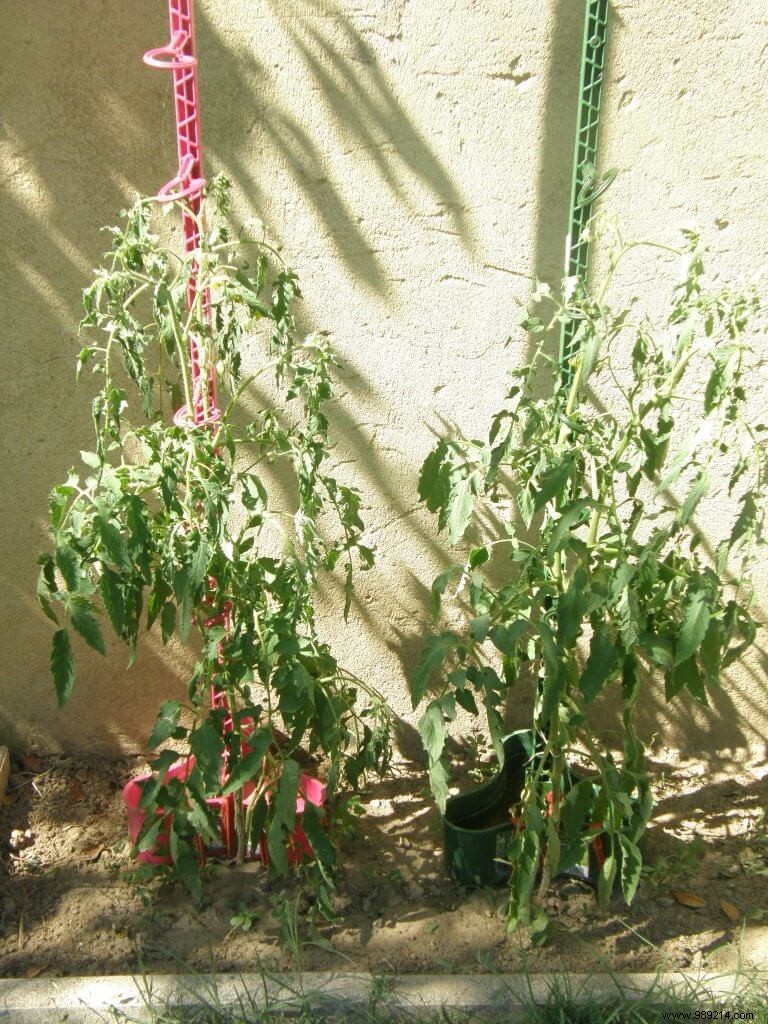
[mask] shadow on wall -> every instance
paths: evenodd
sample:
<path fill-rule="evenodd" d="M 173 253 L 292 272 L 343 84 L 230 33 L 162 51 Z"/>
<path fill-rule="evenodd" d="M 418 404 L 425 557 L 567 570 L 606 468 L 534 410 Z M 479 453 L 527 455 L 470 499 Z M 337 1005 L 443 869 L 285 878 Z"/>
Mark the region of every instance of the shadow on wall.
<path fill-rule="evenodd" d="M 355 154 L 354 174 L 364 184 L 367 198 L 385 188 L 407 211 L 415 211 L 414 189 L 425 188 L 449 218 L 454 232 L 468 254 L 477 250 L 474 229 L 458 187 L 436 153 L 412 121 L 377 56 L 339 5 L 325 0 L 310 6 L 296 0 L 266 0 L 265 5 L 287 44 L 279 56 L 291 69 L 302 68 L 302 92 L 320 95 L 320 106 L 306 109 L 306 97 L 281 74 L 280 64 L 265 64 L 255 53 L 261 37 L 256 30 L 253 46 L 232 48 L 201 8 L 197 20 L 198 46 L 206 61 L 201 67 L 201 89 L 205 97 L 205 149 L 250 199 L 250 205 L 279 237 L 279 228 L 268 220 L 275 203 L 259 173 L 259 167 L 245 161 L 255 135 L 269 165 L 278 165 L 291 179 L 279 181 L 279 190 L 298 190 L 351 278 L 384 295 L 392 278 L 371 238 L 361 226 L 368 209 L 356 206 L 347 183 L 339 178 L 352 167 L 344 158 Z M 322 117 L 322 130 L 313 130 L 312 121 Z M 296 107 L 307 114 L 302 120 Z"/>
<path fill-rule="evenodd" d="M 123 653 L 107 662 L 81 654 L 79 683 L 71 704 L 56 718 L 48 673 L 49 625 L 35 609 L 33 555 L 46 541 L 42 514 L 51 484 L 64 476 L 79 449 L 91 446 L 86 389 L 71 388 L 80 292 L 107 241 L 99 232 L 134 188 L 152 193 L 176 168 L 168 77 L 143 67 L 139 55 L 167 38 L 165 12 L 161 4 L 94 5 L 85 0 L 27 6 L 15 0 L 5 5 L 3 30 L 10 59 L 0 69 L 1 148 L 8 165 L 0 187 L 7 230 L 2 253 L 5 307 L 0 313 L 0 331 L 18 374 L 11 385 L 35 395 L 35 418 L 18 415 L 7 424 L 2 477 L 16 501 L 16 522 L 6 535 L 14 546 L 3 555 L 2 616 L 15 635 L 2 684 L 3 733 L 9 738 L 38 733 L 42 741 L 117 753 L 122 743 L 143 744 L 161 696 L 181 687 L 180 664 L 151 637 L 125 686 L 103 682 L 107 670 L 123 673 Z M 475 231 L 462 194 L 436 152 L 409 117 L 379 59 L 337 3 L 326 0 L 310 6 L 294 0 L 264 0 L 270 32 L 279 28 L 286 40 L 282 71 L 258 60 L 255 44 L 233 46 L 224 30 L 197 4 L 205 149 L 276 236 L 286 189 L 307 205 L 350 278 L 384 297 L 398 268 L 387 266 L 352 191 L 337 169 L 346 165 L 363 175 L 368 193 L 385 190 L 409 211 L 420 191 L 428 192 L 441 209 L 467 255 L 477 255 Z M 386 420 L 388 406 L 352 363 L 342 382 L 368 424 L 336 404 L 331 413 L 332 434 L 341 440 L 370 503 L 387 511 L 375 535 L 382 556 L 378 568 L 362 579 L 355 610 L 367 639 L 390 647 L 410 675 L 428 628 L 428 582 L 411 573 L 404 587 L 391 587 L 391 611 L 386 620 L 369 612 L 366 589 L 387 585 L 386 575 L 404 550 L 419 550 L 443 565 L 455 559 L 429 516 L 415 509 L 417 465 L 410 465 L 414 488 L 406 495 L 394 484 L 393 465 L 414 456 L 379 445 L 370 424 Z M 538 176 L 540 211 L 533 237 L 535 276 L 550 281 L 560 277 L 567 210 L 581 30 L 580 4 L 557 0 L 547 66 L 545 125 Z M 282 85 L 300 64 L 324 114 L 321 132 L 291 104 L 297 92 Z M 706 729 L 690 731 L 688 715 L 675 709 L 673 723 L 686 728 L 691 746 L 704 750 Z M 723 692 L 721 712 L 736 722 L 732 703 Z M 255 392 L 248 397 L 255 407 L 267 398 Z M 467 345 L 488 345 L 488 339 L 467 338 Z M 93 726 L 92 737 L 84 736 L 82 720 Z"/>
<path fill-rule="evenodd" d="M 37 736 L 44 745 L 86 746 L 115 753 L 122 742 L 143 743 L 154 716 L 158 694 L 179 687 L 178 662 L 149 641 L 140 664 L 121 686 L 114 682 L 125 666 L 122 653 L 103 661 L 81 651 L 78 658 L 78 685 L 69 706 L 56 715 L 47 665 L 51 633 L 36 608 L 34 556 L 48 541 L 42 513 L 51 485 L 65 476 L 80 449 L 92 446 L 87 387 L 73 389 L 81 291 L 109 240 L 99 231 L 136 190 L 150 194 L 171 176 L 176 166 L 169 75 L 144 68 L 139 56 L 168 36 L 164 6 L 136 1 L 117 8 L 75 0 L 71 4 L 6 5 L 1 20 L 9 59 L 0 70 L 1 152 L 5 173 L 0 188 L 7 241 L 2 253 L 6 304 L 0 314 L 0 328 L 16 372 L 5 408 L 21 386 L 36 398 L 34 419 L 19 414 L 7 424 L 2 473 L 9 491 L 17 495 L 16 522 L 6 535 L 14 544 L 2 558 L 4 621 L 13 624 L 15 642 L 6 662 L 1 717 L 3 735 L 11 741 Z M 231 50 L 198 3 L 205 144 L 214 164 L 225 168 L 254 210 L 268 223 L 272 211 L 270 169 L 278 166 L 292 176 L 279 187 L 297 192 L 320 220 L 348 275 L 382 294 L 391 275 L 341 183 L 329 179 L 326 122 L 313 133 L 287 105 L 265 109 L 263 97 L 289 95 L 252 53 Z M 304 62 L 313 90 L 320 89 L 339 136 L 330 143 L 341 150 L 370 152 L 373 173 L 366 189 L 386 188 L 407 207 L 414 188 L 426 188 L 445 211 L 467 252 L 476 245 L 463 199 L 441 161 L 411 121 L 373 53 L 338 7 L 328 4 L 313 20 L 302 21 L 302 6 L 266 15 L 282 24 L 288 37 L 287 63 Z M 245 157 L 249 134 L 258 129 L 268 154 L 262 175 Z M 334 426 L 354 431 L 352 420 Z M 322 21 L 333 18 L 333 33 Z M 377 476 L 375 463 L 365 475 Z"/>

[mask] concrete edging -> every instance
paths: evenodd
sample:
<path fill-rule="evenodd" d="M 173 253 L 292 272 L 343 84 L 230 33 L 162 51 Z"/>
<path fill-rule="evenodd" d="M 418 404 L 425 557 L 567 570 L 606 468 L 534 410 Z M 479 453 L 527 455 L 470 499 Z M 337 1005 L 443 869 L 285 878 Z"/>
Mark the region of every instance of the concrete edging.
<path fill-rule="evenodd" d="M 150 993 L 156 1006 L 195 1007 L 208 1000 L 223 1009 L 246 1010 L 282 1009 L 286 1013 L 308 1003 L 316 1009 L 340 1012 L 370 1005 L 374 993 L 379 1011 L 407 1010 L 413 1013 L 452 1009 L 466 1012 L 503 1011 L 512 1017 L 532 1002 L 543 1004 L 554 989 L 566 990 L 575 1001 L 586 1002 L 622 994 L 626 998 L 639 998 L 654 989 L 666 995 L 688 995 L 705 985 L 708 998 L 727 1000 L 743 991 L 743 979 L 736 975 L 687 974 L 683 973 L 602 975 L 556 974 L 521 975 L 401 975 L 379 979 L 369 974 L 334 972 L 224 975 L 208 978 L 203 975 L 163 975 L 18 979 L 0 979 L 0 1022 L 11 1024 L 72 1024 L 101 1024 L 114 1009 L 134 1022 L 151 1020 L 147 1001 Z"/>

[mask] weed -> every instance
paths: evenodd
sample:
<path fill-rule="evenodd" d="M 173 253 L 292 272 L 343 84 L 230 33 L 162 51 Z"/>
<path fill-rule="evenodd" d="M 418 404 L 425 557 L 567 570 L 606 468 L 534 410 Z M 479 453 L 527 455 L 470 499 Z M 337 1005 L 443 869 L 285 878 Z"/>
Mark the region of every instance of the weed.
<path fill-rule="evenodd" d="M 659 857 L 653 865 L 644 865 L 642 871 L 643 877 L 657 888 L 665 888 L 683 881 L 696 871 L 704 854 L 704 842 L 698 837 L 690 841 L 675 840 L 675 846 L 672 853 Z"/>
<path fill-rule="evenodd" d="M 254 923 L 260 916 L 260 911 L 255 909 L 249 909 L 242 900 L 238 904 L 237 913 L 229 920 L 233 931 L 239 928 L 244 932 L 249 932 Z"/>

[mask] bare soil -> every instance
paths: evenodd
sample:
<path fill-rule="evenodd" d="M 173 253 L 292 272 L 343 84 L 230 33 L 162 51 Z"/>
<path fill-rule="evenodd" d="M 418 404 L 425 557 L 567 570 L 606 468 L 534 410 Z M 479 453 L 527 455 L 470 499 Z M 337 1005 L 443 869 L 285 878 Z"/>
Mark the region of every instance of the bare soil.
<path fill-rule="evenodd" d="M 760 811 L 768 805 L 768 768 L 740 766 L 739 774 L 715 775 L 703 764 L 653 762 L 658 807 L 642 846 L 648 866 L 633 906 L 628 908 L 616 897 L 607 912 L 597 908 L 592 891 L 577 881 L 557 880 L 545 904 L 554 922 L 554 936 L 544 949 L 533 949 L 524 933 L 505 933 L 504 890 L 470 892 L 448 881 L 442 873 L 441 822 L 426 792 L 424 774 L 414 766 L 399 766 L 393 779 L 371 785 L 363 816 L 343 846 L 336 909 L 343 919 L 292 952 L 283 941 L 274 908 L 287 900 L 296 908 L 300 928 L 310 902 L 297 883 L 271 879 L 259 864 L 206 866 L 202 907 L 196 909 L 179 886 L 133 881 L 120 788 L 145 765 L 138 759 L 116 763 L 51 756 L 15 758 L 8 795 L 0 811 L 0 976 L 22 977 L 204 970 L 354 969 L 403 973 L 426 972 L 647 970 L 701 967 L 717 971 L 733 969 L 739 956 L 756 967 L 768 967 L 768 828 L 760 824 Z M 230 923 L 242 904 L 254 915 L 248 932 Z"/>

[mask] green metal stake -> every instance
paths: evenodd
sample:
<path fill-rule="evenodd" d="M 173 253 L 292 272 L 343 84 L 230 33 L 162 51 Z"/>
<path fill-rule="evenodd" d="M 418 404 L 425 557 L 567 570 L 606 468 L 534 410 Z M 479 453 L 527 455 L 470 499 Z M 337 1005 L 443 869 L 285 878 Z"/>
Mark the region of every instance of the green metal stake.
<path fill-rule="evenodd" d="M 589 242 L 581 237 L 591 215 L 593 203 L 608 187 L 616 176 L 616 169 L 610 170 L 598 179 L 596 168 L 599 117 L 607 34 L 608 0 L 586 0 L 580 76 L 579 101 L 572 175 L 569 228 L 566 241 L 565 264 L 565 276 L 578 278 L 586 285 L 589 262 Z M 561 384 L 564 395 L 568 391 L 573 375 L 573 358 L 576 353 L 575 337 L 578 327 L 578 320 L 570 319 L 561 326 L 559 357 Z M 537 686 L 538 698 L 541 702 L 543 691 L 543 679 L 539 678 Z"/>
<path fill-rule="evenodd" d="M 599 119 L 607 34 L 608 0 L 586 0 L 580 79 L 580 94 L 572 175 L 569 228 L 566 241 L 565 270 L 566 277 L 576 277 L 586 284 L 589 262 L 589 242 L 581 237 L 591 215 L 593 203 L 607 188 L 617 175 L 614 168 L 598 179 L 596 167 Z M 571 319 L 564 323 L 561 329 L 559 358 L 563 388 L 568 388 L 573 372 L 572 360 L 576 353 L 574 342 L 578 322 Z"/>

